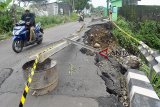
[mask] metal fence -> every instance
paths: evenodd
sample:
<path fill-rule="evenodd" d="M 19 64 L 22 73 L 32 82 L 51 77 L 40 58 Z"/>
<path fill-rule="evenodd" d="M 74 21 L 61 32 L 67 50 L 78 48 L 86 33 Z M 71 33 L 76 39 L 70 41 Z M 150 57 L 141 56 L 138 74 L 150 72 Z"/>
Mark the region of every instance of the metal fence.
<path fill-rule="evenodd" d="M 134 5 L 126 5 L 120 8 L 119 9 L 119 15 L 125 17 L 127 20 L 132 21 L 141 21 L 149 19 L 154 20 L 158 20 L 156 21 L 160 20 L 160 6 L 150 6 Z"/>

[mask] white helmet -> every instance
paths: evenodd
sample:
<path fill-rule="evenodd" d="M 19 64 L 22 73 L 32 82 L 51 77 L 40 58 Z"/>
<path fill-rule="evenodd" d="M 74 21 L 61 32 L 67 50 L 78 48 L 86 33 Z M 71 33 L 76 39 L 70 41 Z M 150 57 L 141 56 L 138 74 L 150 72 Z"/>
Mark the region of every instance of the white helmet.
<path fill-rule="evenodd" d="M 30 10 L 29 7 L 26 7 L 24 8 L 26 12 L 28 10 L 29 11 Z"/>

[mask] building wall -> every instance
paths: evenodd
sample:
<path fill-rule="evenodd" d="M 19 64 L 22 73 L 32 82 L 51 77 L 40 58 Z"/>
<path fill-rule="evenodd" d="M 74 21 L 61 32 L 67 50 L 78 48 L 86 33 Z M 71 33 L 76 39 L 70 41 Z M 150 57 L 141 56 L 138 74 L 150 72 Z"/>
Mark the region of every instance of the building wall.
<path fill-rule="evenodd" d="M 159 21 L 160 19 L 160 13 L 159 9 L 160 11 L 160 6 L 153 6 L 137 5 L 127 5 L 122 7 L 119 9 L 119 10 L 118 14 L 122 16 L 127 20 L 131 21 L 135 21 L 140 22 L 146 20 L 155 20 Z"/>
<path fill-rule="evenodd" d="M 123 5 L 138 5 L 138 1 L 142 1 L 140 0 L 123 0 Z"/>
<path fill-rule="evenodd" d="M 58 4 L 56 3 L 49 3 L 47 4 L 42 6 L 42 8 L 48 12 L 48 15 L 58 15 Z"/>
<path fill-rule="evenodd" d="M 112 10 L 112 20 L 115 21 L 117 20 L 118 14 L 118 9 L 123 6 L 122 5 L 124 6 L 127 5 L 136 5 L 139 3 L 137 2 L 142 0 L 112 0 L 111 0 Z"/>
<path fill-rule="evenodd" d="M 47 4 L 39 5 L 38 7 L 38 5 L 31 7 L 31 11 L 35 13 L 37 17 L 38 16 L 49 16 L 58 15 L 58 4 L 56 3 L 49 3 Z"/>
<path fill-rule="evenodd" d="M 116 21 L 118 16 L 118 8 L 121 7 L 122 7 L 122 0 L 111 0 L 112 12 L 112 21 Z"/>
<path fill-rule="evenodd" d="M 42 4 L 44 5 L 37 6 L 32 8 L 33 12 L 38 16 L 48 16 L 63 15 L 70 15 L 72 11 L 72 7 L 67 3 L 59 3 L 53 2 L 55 3 Z"/>
<path fill-rule="evenodd" d="M 61 2 L 63 3 L 58 3 L 58 10 L 59 14 L 63 15 L 65 14 L 66 15 L 70 15 L 72 11 L 72 9 L 71 5 L 67 4 L 69 3 L 65 3 Z M 63 11 L 63 12 L 60 11 L 64 10 Z M 64 14 L 62 14 L 62 13 L 63 13 Z"/>
<path fill-rule="evenodd" d="M 122 0 L 115 0 L 117 1 L 113 1 L 111 2 L 112 6 L 121 7 L 122 7 Z"/>

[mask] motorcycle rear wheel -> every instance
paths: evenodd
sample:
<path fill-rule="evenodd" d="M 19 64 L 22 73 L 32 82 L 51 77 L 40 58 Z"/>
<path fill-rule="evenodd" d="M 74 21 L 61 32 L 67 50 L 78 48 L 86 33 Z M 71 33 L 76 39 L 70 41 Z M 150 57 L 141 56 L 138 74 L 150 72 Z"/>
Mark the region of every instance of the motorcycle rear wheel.
<path fill-rule="evenodd" d="M 14 52 L 19 53 L 22 51 L 23 47 L 23 41 L 21 40 L 14 40 L 12 44 L 12 50 L 13 48 Z"/>
<path fill-rule="evenodd" d="M 43 40 L 41 40 L 37 42 L 38 45 L 42 43 Z"/>

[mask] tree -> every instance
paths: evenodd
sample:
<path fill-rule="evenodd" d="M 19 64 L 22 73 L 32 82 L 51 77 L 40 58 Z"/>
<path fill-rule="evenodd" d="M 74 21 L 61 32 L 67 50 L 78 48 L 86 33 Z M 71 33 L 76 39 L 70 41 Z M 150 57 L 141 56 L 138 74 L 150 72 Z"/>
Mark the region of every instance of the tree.
<path fill-rule="evenodd" d="M 61 1 L 69 3 L 73 8 L 74 9 L 78 10 L 82 10 L 89 4 L 87 3 L 91 0 L 61 0 Z"/>
<path fill-rule="evenodd" d="M 89 4 L 89 7 L 91 10 L 92 13 L 94 10 L 94 6 L 91 4 Z"/>
<path fill-rule="evenodd" d="M 9 11 L 8 6 L 12 0 L 4 0 L 0 2 L 0 33 L 2 33 L 10 31 L 12 27 L 12 20 L 11 13 Z"/>
<path fill-rule="evenodd" d="M 43 2 L 47 2 L 49 0 L 20 0 L 23 2 L 27 1 L 28 2 L 34 2 L 38 3 Z"/>
<path fill-rule="evenodd" d="M 82 10 L 86 7 L 87 3 L 91 0 L 76 0 L 75 2 L 75 6 L 76 10 Z"/>
<path fill-rule="evenodd" d="M 0 4 L 0 9 L 1 11 L 5 10 L 12 0 L 4 0 L 6 1 L 1 1 Z"/>
<path fill-rule="evenodd" d="M 85 7 L 87 8 L 85 9 L 89 9 L 90 8 L 90 4 L 88 2 Z"/>

